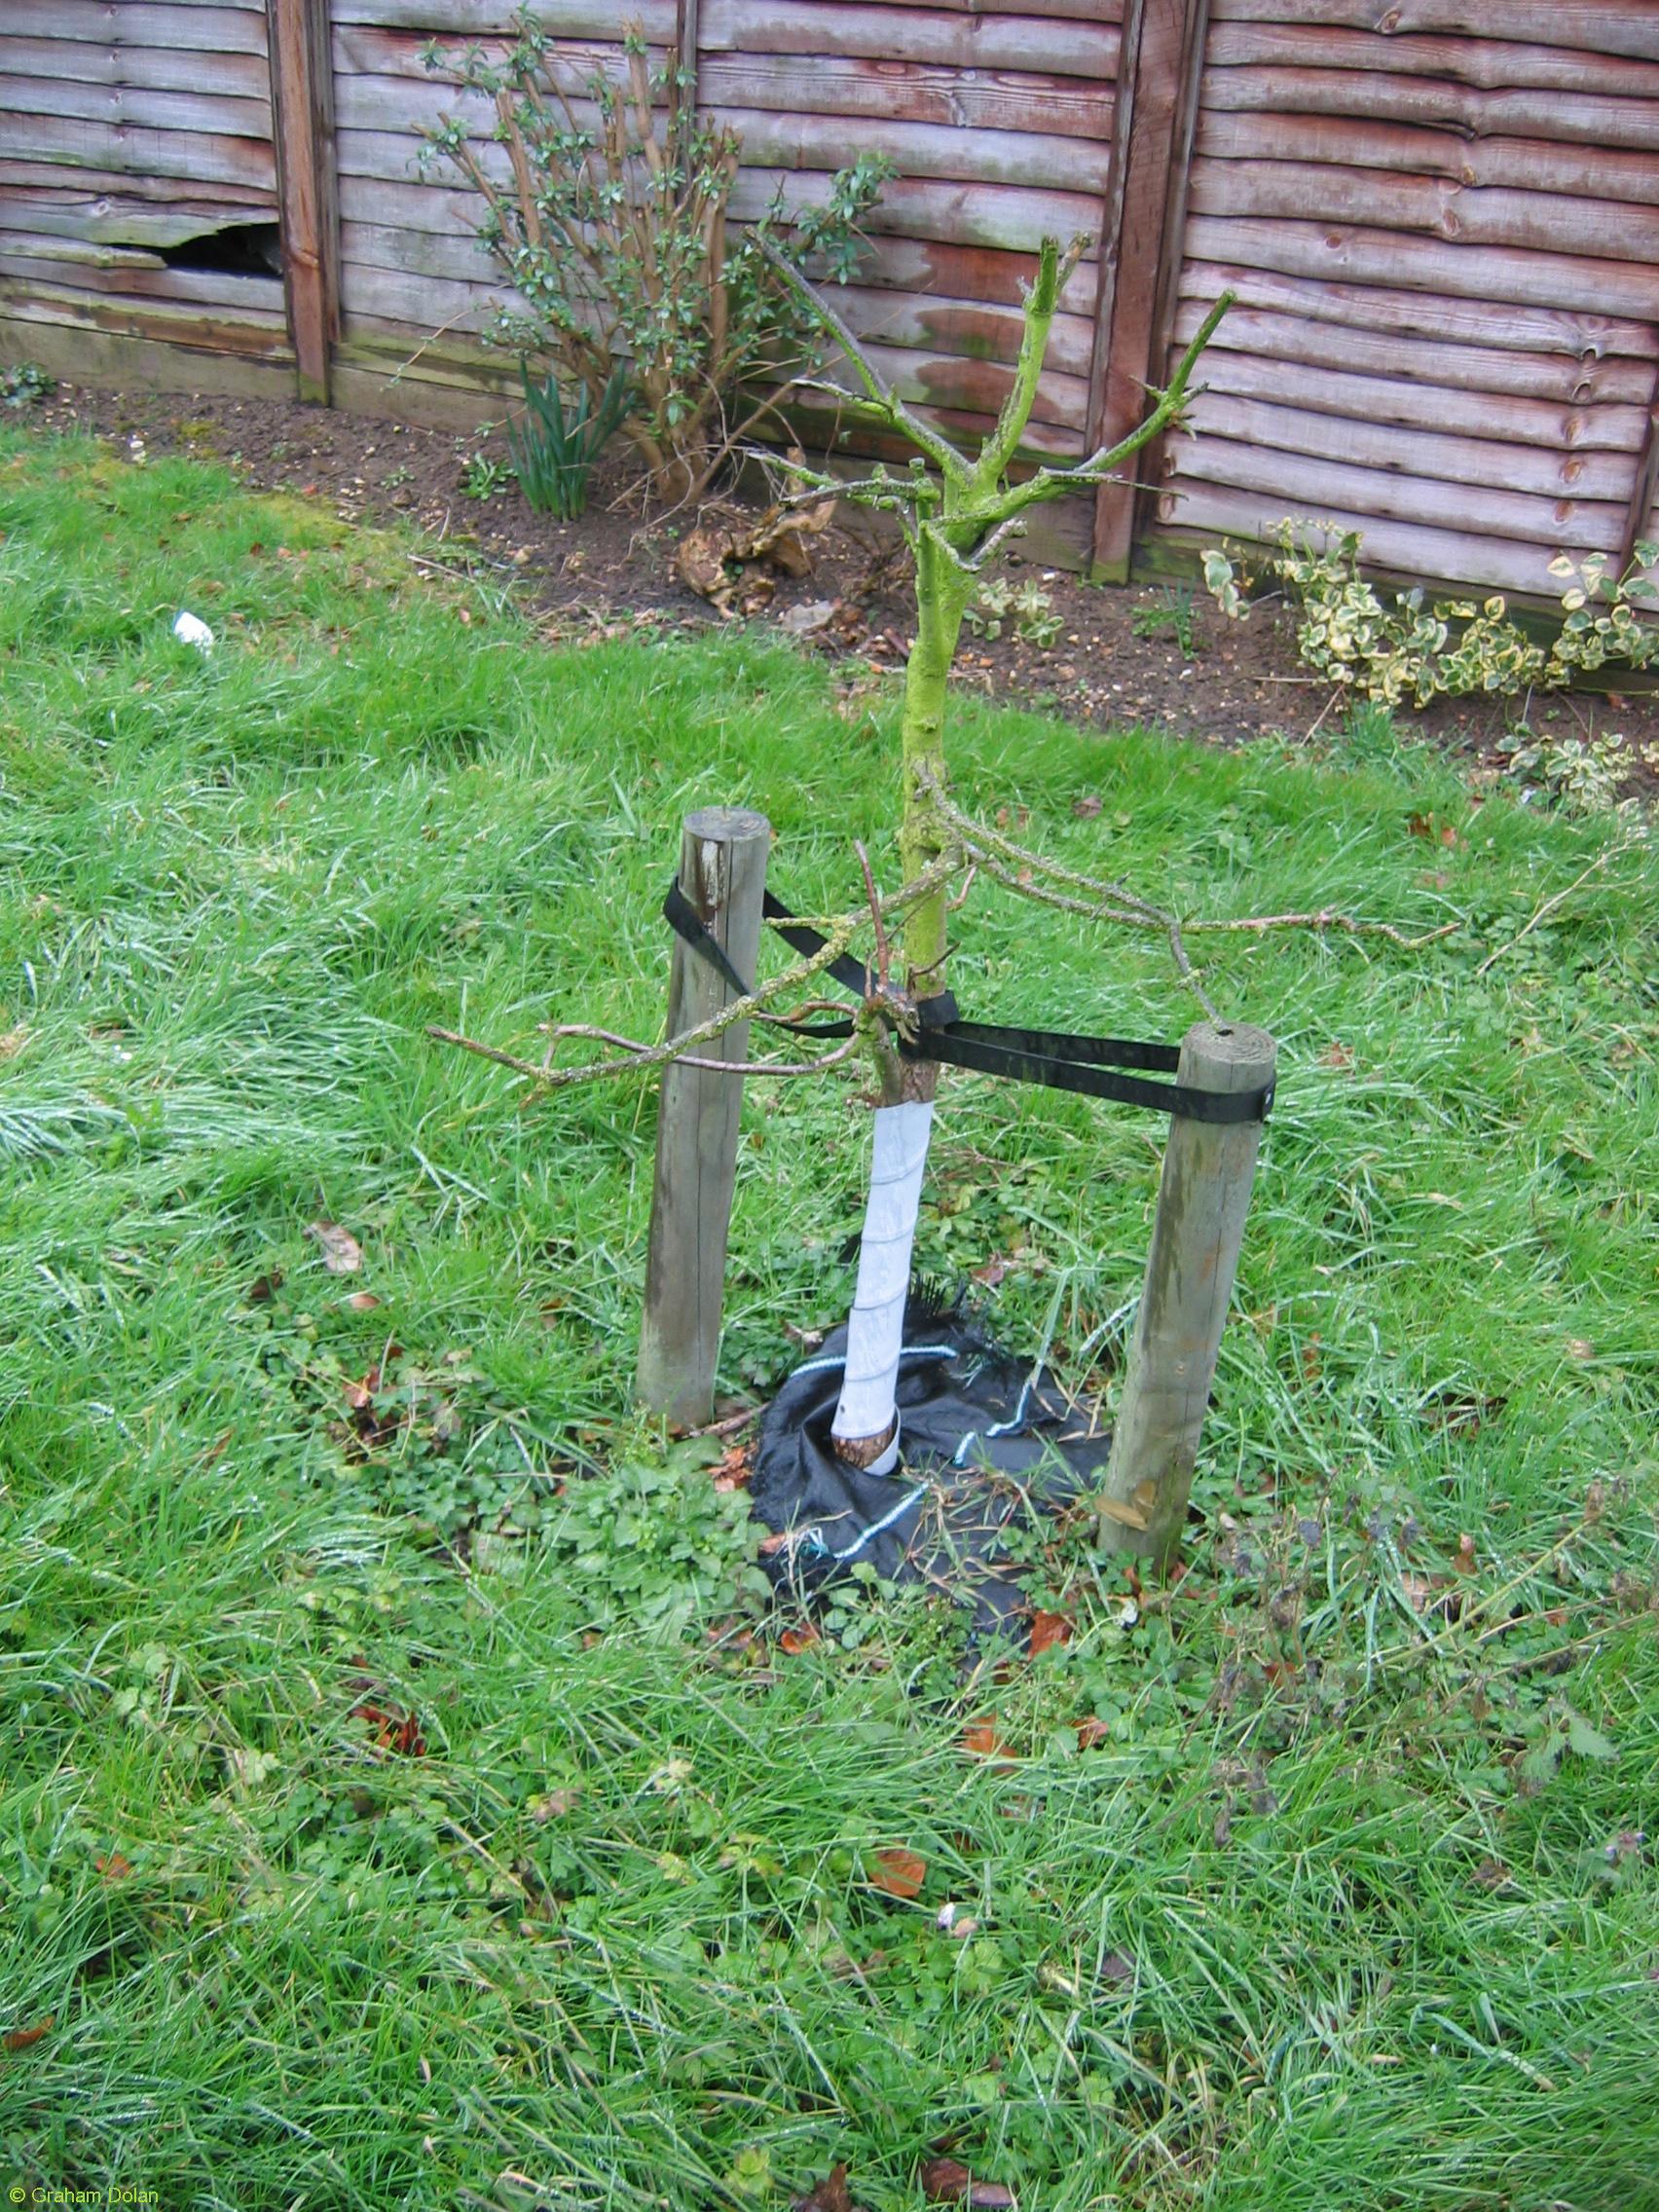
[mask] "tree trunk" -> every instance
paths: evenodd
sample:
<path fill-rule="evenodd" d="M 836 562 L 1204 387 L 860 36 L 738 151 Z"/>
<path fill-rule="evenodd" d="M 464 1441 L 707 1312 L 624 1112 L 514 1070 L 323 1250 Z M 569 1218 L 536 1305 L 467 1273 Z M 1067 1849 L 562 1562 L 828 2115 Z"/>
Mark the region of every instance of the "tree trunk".
<path fill-rule="evenodd" d="M 842 1389 L 831 1428 L 832 1448 L 847 1462 L 884 1472 L 899 1459 L 896 1393 L 907 1287 L 938 1078 L 937 1064 L 891 1056 L 883 1061 L 881 1098 L 874 1117 L 871 1174 Z M 943 733 L 947 682 L 970 590 L 924 535 L 917 546 L 918 629 L 907 662 L 902 729 L 903 810 L 899 848 L 906 881 L 921 873 L 939 853 L 937 819 L 923 776 L 944 779 Z M 920 903 L 907 919 L 904 940 L 906 988 L 916 1000 L 939 995 L 946 989 L 946 896 L 942 888 Z"/>

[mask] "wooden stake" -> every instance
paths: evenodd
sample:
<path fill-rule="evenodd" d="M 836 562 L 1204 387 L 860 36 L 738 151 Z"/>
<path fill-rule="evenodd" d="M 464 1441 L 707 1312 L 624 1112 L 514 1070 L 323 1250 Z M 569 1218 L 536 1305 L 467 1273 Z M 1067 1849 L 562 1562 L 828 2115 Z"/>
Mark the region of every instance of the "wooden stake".
<path fill-rule="evenodd" d="M 682 1426 L 699 1425 L 711 1417 L 720 1329 L 724 1267 L 734 1184 L 743 1079 L 671 1064 L 664 1073 L 661 1090 L 646 1282 L 636 1387 L 641 1404 Z M 754 980 L 771 829 L 764 815 L 741 809 L 711 808 L 692 813 L 684 821 L 679 880 L 682 891 L 745 980 Z M 712 965 L 676 940 L 669 996 L 668 1035 L 676 1037 L 721 1011 L 738 994 Z M 715 1056 L 736 1062 L 747 1056 L 748 1024 L 724 1032 Z"/>
<path fill-rule="evenodd" d="M 1243 1234 L 1261 1138 L 1261 1123 L 1215 1124 L 1178 1119 L 1171 1124 L 1144 1283 L 1114 1429 L 1100 1528 L 1102 1548 L 1133 1551 L 1165 1566 L 1178 1546 Z M 1272 1083 L 1276 1052 L 1273 1038 L 1258 1028 L 1198 1023 L 1183 1039 L 1177 1079 L 1181 1084 L 1233 1092 L 1256 1089 Z"/>

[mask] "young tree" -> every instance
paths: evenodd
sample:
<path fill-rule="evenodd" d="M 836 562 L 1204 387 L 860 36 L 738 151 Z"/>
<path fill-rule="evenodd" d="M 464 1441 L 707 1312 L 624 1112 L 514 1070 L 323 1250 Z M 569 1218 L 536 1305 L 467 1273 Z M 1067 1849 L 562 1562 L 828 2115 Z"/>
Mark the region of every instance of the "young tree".
<path fill-rule="evenodd" d="M 1082 916 L 1163 936 L 1179 972 L 1213 1020 L 1218 1018 L 1185 952 L 1184 931 L 1302 928 L 1378 935 L 1414 951 L 1456 925 L 1410 937 L 1389 923 L 1359 921 L 1334 911 L 1187 923 L 1122 883 L 1090 877 L 1012 841 L 1001 830 L 972 820 L 950 798 L 946 751 L 948 680 L 965 613 L 989 565 L 1039 504 L 1096 486 L 1180 419 L 1195 366 L 1233 298 L 1220 297 L 1139 427 L 1071 466 L 1023 462 L 1021 453 L 1057 301 L 1083 248 L 1045 239 L 1025 306 L 1018 360 L 998 422 L 971 459 L 891 392 L 841 320 L 769 240 L 762 249 L 780 282 L 841 352 L 861 389 L 832 388 L 845 414 L 916 449 L 908 467 L 844 481 L 798 461 L 782 463 L 798 482 L 792 498 L 820 501 L 828 493 L 895 515 L 915 558 L 916 628 L 905 670 L 901 733 L 898 846 L 905 882 L 881 897 L 861 847 L 868 902 L 830 924 L 822 947 L 687 1032 L 653 1047 L 579 1024 L 551 1025 L 549 1036 L 593 1038 L 622 1054 L 565 1067 L 534 1063 L 440 1028 L 432 1032 L 557 1089 L 672 1061 L 737 1074 L 813 1075 L 865 1048 L 877 1073 L 871 1171 L 844 1380 L 832 1431 L 836 1451 L 849 1463 L 882 1472 L 898 1456 L 896 1386 L 912 1245 L 933 1117 L 938 1065 L 906 1051 L 927 1025 L 928 1002 L 946 991 L 949 914 L 953 882 L 978 871 L 1012 892 Z M 756 1018 L 779 1021 L 775 1009 L 844 953 L 863 929 L 874 933 L 871 979 L 850 1042 L 819 1061 L 728 1063 L 706 1055 L 727 1030 Z M 896 981 L 890 960 L 891 931 L 902 925 L 903 974 Z"/>
<path fill-rule="evenodd" d="M 918 879 L 962 842 L 964 822 L 948 802 L 945 742 L 948 682 L 966 611 L 993 556 L 1025 528 L 1024 515 L 1041 503 L 1098 485 L 1180 418 L 1193 369 L 1232 299 L 1218 300 L 1142 424 L 1124 439 L 1072 465 L 1044 465 L 1014 474 L 1034 404 L 1057 301 L 1088 241 L 1044 239 L 1027 297 L 1017 366 L 996 424 L 972 460 L 891 392 L 844 323 L 768 241 L 761 247 L 780 278 L 819 317 L 862 387 L 845 405 L 858 422 L 907 440 L 917 451 L 908 470 L 899 476 L 878 465 L 868 477 L 848 482 L 792 463 L 814 498 L 827 492 L 896 515 L 915 561 L 916 628 L 905 671 L 901 735 L 901 860 L 906 878 Z M 879 1081 L 870 1179 L 843 1387 L 831 1433 L 837 1454 L 852 1463 L 879 1470 L 898 1456 L 896 1391 L 906 1288 L 937 1086 L 937 1064 L 899 1056 L 889 1032 L 911 1034 L 925 1021 L 924 1002 L 947 989 L 947 889 L 942 883 L 916 900 L 904 920 L 904 988 L 891 994 L 891 1022 L 871 1035 Z M 1168 920 L 1135 901 L 1137 920 Z M 1007 872 L 987 854 L 991 873 Z"/>

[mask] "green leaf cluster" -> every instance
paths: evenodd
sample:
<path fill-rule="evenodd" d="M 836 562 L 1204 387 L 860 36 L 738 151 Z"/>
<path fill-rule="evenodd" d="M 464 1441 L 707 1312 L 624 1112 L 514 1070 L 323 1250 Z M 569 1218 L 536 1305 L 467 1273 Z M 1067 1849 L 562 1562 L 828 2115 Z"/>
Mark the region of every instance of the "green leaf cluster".
<path fill-rule="evenodd" d="M 618 1466 L 603 1477 L 571 1477 L 544 1521 L 544 1571 L 566 1571 L 588 1615 L 589 1626 L 602 1632 L 624 1627 L 652 1639 L 673 1641 L 715 1614 L 758 1610 L 771 1587 L 756 1563 L 760 1532 L 743 1490 L 718 1491 L 694 1443 L 676 1448 L 665 1463 L 634 1462 Z"/>
<path fill-rule="evenodd" d="M 1063 619 L 1054 611 L 1052 596 L 1033 579 L 1016 584 L 1001 578 L 981 583 L 977 599 L 966 609 L 965 620 L 976 635 L 994 642 L 1011 625 L 1017 640 L 1046 650 L 1056 642 L 1063 628 Z"/>
<path fill-rule="evenodd" d="M 1567 685 L 1574 676 L 1615 662 L 1641 669 L 1659 657 L 1659 628 L 1641 621 L 1637 603 L 1659 601 L 1659 546 L 1639 541 L 1627 572 L 1610 580 L 1605 555 L 1592 554 L 1579 563 L 1563 552 L 1550 565 L 1551 573 L 1569 582 L 1562 598 L 1563 629 L 1548 647 L 1535 643 L 1509 617 L 1504 596 L 1427 600 L 1419 587 L 1393 595 L 1388 605 L 1360 571 L 1363 534 L 1285 520 L 1262 565 L 1298 606 L 1298 652 L 1306 667 L 1376 704 L 1427 706 L 1433 699 L 1484 691 L 1507 696 Z M 1225 615 L 1243 620 L 1255 577 L 1225 548 L 1208 548 L 1202 553 L 1204 582 Z"/>
<path fill-rule="evenodd" d="M 520 365 L 527 413 L 507 430 L 513 471 L 530 506 L 568 522 L 585 512 L 589 478 L 597 460 L 620 423 L 629 403 L 626 369 L 617 367 L 595 407 L 586 387 L 579 387 L 568 410 L 554 376 L 533 381 L 527 365 Z"/>

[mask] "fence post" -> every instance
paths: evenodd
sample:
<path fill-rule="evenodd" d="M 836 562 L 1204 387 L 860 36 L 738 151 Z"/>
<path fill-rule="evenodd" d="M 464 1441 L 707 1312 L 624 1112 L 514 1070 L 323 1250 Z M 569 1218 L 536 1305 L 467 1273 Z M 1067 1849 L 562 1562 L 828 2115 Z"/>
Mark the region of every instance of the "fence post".
<path fill-rule="evenodd" d="M 641 1404 L 680 1425 L 694 1426 L 710 1418 L 720 1331 L 723 1279 L 736 1163 L 743 1079 L 670 1063 L 661 1086 L 645 1292 L 636 1388 Z M 765 816 L 748 810 L 717 807 L 692 812 L 683 823 L 679 880 L 682 891 L 743 977 L 754 978 L 771 830 Z M 676 938 L 669 994 L 668 1034 L 674 1037 L 721 1011 L 738 994 L 725 977 Z M 747 1055 L 748 1024 L 730 1029 L 706 1051 L 709 1057 L 740 1062 Z"/>
<path fill-rule="evenodd" d="M 330 402 L 333 349 L 338 337 L 338 258 L 329 8 L 324 0 L 268 0 L 282 257 L 299 399 L 326 406 Z"/>
<path fill-rule="evenodd" d="M 1100 1528 L 1102 1548 L 1128 1549 L 1165 1565 L 1179 1544 L 1205 1413 L 1241 1244 L 1261 1138 L 1261 1122 L 1216 1124 L 1176 1118 L 1172 1124 L 1163 1164 L 1145 1279 L 1114 1426 Z M 1272 1085 L 1277 1053 L 1273 1038 L 1259 1028 L 1200 1023 L 1190 1029 L 1181 1046 L 1178 1082 L 1231 1093 Z"/>
<path fill-rule="evenodd" d="M 1167 301 L 1171 273 L 1179 268 L 1190 155 L 1210 0 L 1129 0 L 1125 9 L 1107 218 L 1116 231 L 1102 244 L 1100 317 L 1091 410 L 1090 446 L 1118 443 L 1147 412 L 1147 387 L 1161 383 L 1168 331 Z M 1140 485 L 1134 461 L 1097 490 L 1089 572 L 1102 581 L 1127 582 Z M 1160 450 L 1156 445 L 1137 457 L 1139 468 L 1152 474 Z"/>

